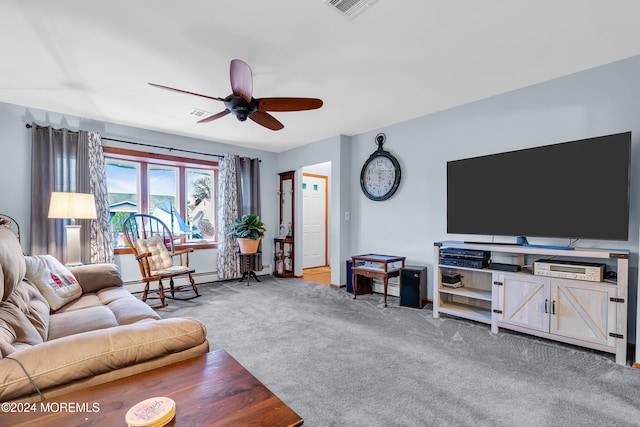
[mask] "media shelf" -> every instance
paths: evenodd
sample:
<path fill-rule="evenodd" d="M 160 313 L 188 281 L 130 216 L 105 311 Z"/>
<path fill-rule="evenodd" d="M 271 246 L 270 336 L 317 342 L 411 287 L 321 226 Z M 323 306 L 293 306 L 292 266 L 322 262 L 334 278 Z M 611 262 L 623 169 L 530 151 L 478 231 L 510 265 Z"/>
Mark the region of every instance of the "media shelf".
<path fill-rule="evenodd" d="M 455 295 L 476 300 L 492 301 L 492 291 L 487 291 L 469 288 L 451 288 L 441 287 L 439 290 L 440 293 Z"/>
<path fill-rule="evenodd" d="M 615 354 L 616 363 L 626 365 L 627 341 L 628 251 L 624 250 L 574 248 L 570 250 L 554 247 L 472 243 L 445 241 L 434 243 L 435 249 L 434 290 L 433 315 L 437 318 L 444 314 L 489 324 L 493 333 L 498 333 L 501 327 L 545 338 Z M 535 260 L 551 257 L 602 263 L 617 273 L 617 279 L 598 282 L 535 275 L 524 266 Z M 515 258 L 522 269 L 516 273 L 486 268 L 455 267 L 443 264 L 441 252 L 443 248 L 491 252 L 491 256 Z M 459 274 L 462 287 L 448 287 L 443 284 L 443 276 L 447 272 L 449 277 Z"/>

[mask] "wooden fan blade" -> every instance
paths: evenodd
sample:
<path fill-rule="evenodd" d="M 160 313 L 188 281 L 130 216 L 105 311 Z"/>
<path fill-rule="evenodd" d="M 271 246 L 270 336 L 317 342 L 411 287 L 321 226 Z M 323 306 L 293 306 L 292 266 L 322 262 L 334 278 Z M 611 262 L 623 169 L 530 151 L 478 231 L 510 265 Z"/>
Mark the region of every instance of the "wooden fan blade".
<path fill-rule="evenodd" d="M 155 87 L 168 90 L 197 96 L 205 98 L 214 100 L 223 101 L 224 103 L 224 98 L 210 96 L 187 91 L 170 87 L 157 84 L 148 82 L 148 84 Z"/>
<path fill-rule="evenodd" d="M 275 131 L 284 128 L 284 125 L 268 113 L 260 111 L 255 111 L 249 118 L 255 122 L 263 126 Z"/>
<path fill-rule="evenodd" d="M 316 109 L 322 107 L 324 101 L 314 98 L 289 98 L 283 97 L 277 98 L 262 98 L 258 100 L 259 104 L 258 109 L 260 111 L 296 111 Z"/>
<path fill-rule="evenodd" d="M 231 112 L 227 109 L 226 109 L 221 112 L 208 117 L 198 121 L 197 123 L 207 123 L 225 116 L 229 114 Z"/>
<path fill-rule="evenodd" d="M 240 96 L 248 102 L 251 102 L 253 88 L 251 67 L 243 61 L 238 59 L 234 59 L 231 61 L 230 72 L 230 80 L 233 94 Z"/>

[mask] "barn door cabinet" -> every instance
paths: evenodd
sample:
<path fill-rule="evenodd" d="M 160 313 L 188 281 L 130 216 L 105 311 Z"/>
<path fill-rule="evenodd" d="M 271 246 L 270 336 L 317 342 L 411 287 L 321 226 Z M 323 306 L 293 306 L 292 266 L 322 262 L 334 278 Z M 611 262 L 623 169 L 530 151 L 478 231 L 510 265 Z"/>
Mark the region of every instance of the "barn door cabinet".
<path fill-rule="evenodd" d="M 436 318 L 446 314 L 490 324 L 492 332 L 497 333 L 503 328 L 615 354 L 616 363 L 626 365 L 627 343 L 628 252 L 624 250 L 592 249 L 564 249 L 514 245 L 469 243 L 447 241 L 435 243 L 435 252 L 434 305 L 433 314 Z M 533 275 L 530 267 L 536 259 L 553 258 L 607 264 L 607 271 L 615 271 L 617 278 L 598 282 Z M 476 269 L 446 265 L 441 262 L 441 250 L 446 247 L 473 250 L 490 251 L 492 259 L 511 259 L 523 269 L 518 272 L 507 272 L 488 268 Z M 454 288 L 443 285 L 442 275 L 446 273 L 461 274 L 462 287 Z"/>
<path fill-rule="evenodd" d="M 568 342 L 575 340 L 584 341 L 604 346 L 603 350 L 615 348 L 615 334 L 617 330 L 616 312 L 618 307 L 616 285 L 570 280 L 544 278 L 537 276 L 523 279 L 520 275 L 498 274 L 496 283 L 498 326 L 547 337 Z"/>

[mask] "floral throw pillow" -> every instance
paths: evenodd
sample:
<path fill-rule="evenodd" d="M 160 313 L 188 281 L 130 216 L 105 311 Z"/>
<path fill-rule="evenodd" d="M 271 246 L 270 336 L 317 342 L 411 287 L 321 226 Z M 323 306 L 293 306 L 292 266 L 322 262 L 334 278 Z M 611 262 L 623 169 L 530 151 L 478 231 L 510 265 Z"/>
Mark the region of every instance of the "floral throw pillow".
<path fill-rule="evenodd" d="M 76 279 L 71 272 L 52 255 L 25 256 L 27 269 L 26 274 L 27 279 L 34 283 L 40 292 L 45 298 L 49 304 L 51 311 L 55 311 L 70 302 L 78 298 L 82 295 L 82 289 Z"/>

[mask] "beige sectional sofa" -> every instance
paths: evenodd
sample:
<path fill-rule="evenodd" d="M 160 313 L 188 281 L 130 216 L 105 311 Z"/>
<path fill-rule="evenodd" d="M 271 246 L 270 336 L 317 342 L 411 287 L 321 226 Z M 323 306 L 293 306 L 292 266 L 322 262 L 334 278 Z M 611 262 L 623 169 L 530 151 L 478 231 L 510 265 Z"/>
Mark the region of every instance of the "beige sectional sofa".
<path fill-rule="evenodd" d="M 14 234 L 4 227 L 0 227 L 0 401 L 34 401 L 89 387 L 151 369 L 155 369 L 208 352 L 209 348 L 204 325 L 195 319 L 187 318 L 160 319 L 157 313 L 122 287 L 122 282 L 116 265 L 108 264 L 87 265 L 67 269 L 50 256 L 25 257 Z"/>

